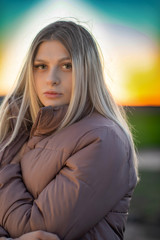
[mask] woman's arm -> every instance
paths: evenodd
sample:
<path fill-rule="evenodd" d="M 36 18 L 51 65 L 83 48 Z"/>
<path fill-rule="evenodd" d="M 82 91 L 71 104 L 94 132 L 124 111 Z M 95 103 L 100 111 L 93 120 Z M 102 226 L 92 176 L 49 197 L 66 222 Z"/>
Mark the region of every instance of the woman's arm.
<path fill-rule="evenodd" d="M 0 172 L 0 202 L 3 206 L 0 218 L 0 224 L 14 237 L 22 234 L 26 232 L 34 231 L 39 229 L 56 233 L 62 238 L 71 240 L 82 236 L 105 216 L 124 195 L 128 191 L 129 185 L 129 151 L 126 143 L 119 138 L 114 132 L 100 128 L 89 133 L 81 139 L 80 148 L 77 147 L 77 152 L 66 161 L 66 165 L 52 181 L 47 186 L 40 194 L 37 199 L 33 199 L 32 195 L 28 192 L 23 182 L 20 165 L 18 164 L 11 164 L 4 167 Z"/>

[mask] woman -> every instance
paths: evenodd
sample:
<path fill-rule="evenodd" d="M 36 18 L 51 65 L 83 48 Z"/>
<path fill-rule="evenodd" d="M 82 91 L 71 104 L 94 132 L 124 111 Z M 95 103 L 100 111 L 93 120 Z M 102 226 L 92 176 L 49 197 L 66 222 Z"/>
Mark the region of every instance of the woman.
<path fill-rule="evenodd" d="M 126 222 L 130 200 L 137 182 L 137 161 L 131 134 L 119 108 L 114 101 L 105 84 L 99 55 L 95 41 L 89 32 L 81 26 L 73 22 L 59 21 L 49 25 L 40 31 L 33 41 L 16 87 L 11 94 L 7 96 L 1 106 L 0 135 L 1 148 L 0 155 L 0 204 L 1 208 L 0 215 L 0 236 L 22 239 L 45 239 L 50 237 L 54 239 L 78 239 L 89 240 L 93 239 L 104 240 L 122 239 Z"/>

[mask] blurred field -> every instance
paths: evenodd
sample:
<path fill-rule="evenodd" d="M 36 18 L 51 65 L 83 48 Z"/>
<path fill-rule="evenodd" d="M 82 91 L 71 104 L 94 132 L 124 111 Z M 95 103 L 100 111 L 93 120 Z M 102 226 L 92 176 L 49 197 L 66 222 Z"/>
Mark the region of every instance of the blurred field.
<path fill-rule="evenodd" d="M 133 127 L 133 131 L 135 136 L 135 142 L 137 147 L 138 155 L 141 161 L 139 170 L 140 180 L 137 186 L 134 193 L 131 203 L 127 227 L 126 229 L 125 240 L 156 240 L 160 239 L 160 107 L 126 107 L 127 116 L 129 121 Z"/>
<path fill-rule="evenodd" d="M 141 239 L 149 240 L 160 239 L 160 229 L 159 225 L 160 221 L 160 170 L 156 171 L 146 171 L 140 170 L 140 181 L 137 186 L 135 191 L 131 202 L 131 206 L 129 214 L 128 222 L 126 230 L 126 240 L 143 240 Z M 136 233 L 136 235 L 132 234 Z"/>
<path fill-rule="evenodd" d="M 132 207 L 130 212 L 132 216 L 132 219 L 136 220 L 137 218 L 137 221 L 141 222 L 145 221 L 147 223 L 155 224 L 159 222 L 160 222 L 160 170 L 156 171 L 147 171 L 140 170 L 140 181 L 135 191 L 135 195 L 133 196 L 132 203 Z"/>
<path fill-rule="evenodd" d="M 133 134 L 135 139 L 135 143 L 138 149 L 143 148 L 160 148 L 160 107 L 125 107 L 129 122 L 133 128 Z"/>

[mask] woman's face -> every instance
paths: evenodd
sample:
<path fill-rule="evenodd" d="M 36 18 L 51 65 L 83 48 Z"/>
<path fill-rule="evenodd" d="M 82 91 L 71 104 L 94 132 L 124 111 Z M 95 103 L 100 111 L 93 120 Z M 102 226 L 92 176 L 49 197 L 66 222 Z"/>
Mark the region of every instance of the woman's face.
<path fill-rule="evenodd" d="M 67 50 L 62 43 L 56 40 L 51 40 L 53 41 L 48 41 L 44 42 L 40 45 L 37 53 L 34 60 L 34 77 L 36 89 L 37 94 L 41 102 L 45 107 L 50 105 L 54 107 L 66 104 L 69 104 L 71 96 L 72 84 L 72 62 L 69 54 Z"/>

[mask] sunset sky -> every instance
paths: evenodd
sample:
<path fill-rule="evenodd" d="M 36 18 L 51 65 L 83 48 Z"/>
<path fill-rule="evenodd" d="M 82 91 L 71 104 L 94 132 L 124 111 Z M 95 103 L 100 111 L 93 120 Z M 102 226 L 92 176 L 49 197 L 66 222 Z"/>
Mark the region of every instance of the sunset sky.
<path fill-rule="evenodd" d="M 15 80 L 29 46 L 35 35 L 40 29 L 49 23 L 64 18 L 75 18 L 91 32 L 92 32 L 100 46 L 104 56 L 105 74 L 106 80 L 117 102 L 124 105 L 145 106 L 143 105 L 160 106 L 160 37 L 159 15 L 160 7 L 160 0 L 143 0 L 139 1 L 115 0 L 110 1 L 92 0 L 29 0 L 25 1 L 17 0 L 1 0 L 0 33 L 0 96 L 5 95 L 11 88 Z"/>

